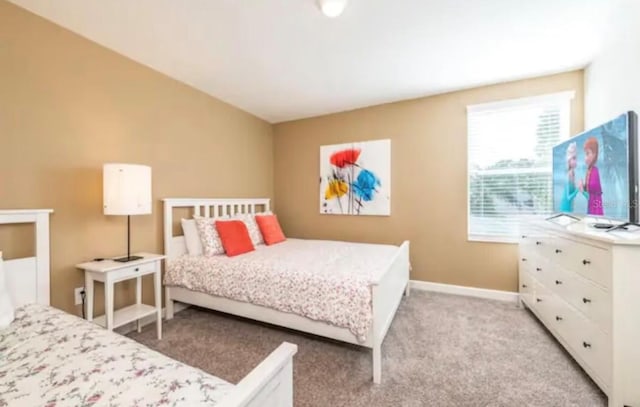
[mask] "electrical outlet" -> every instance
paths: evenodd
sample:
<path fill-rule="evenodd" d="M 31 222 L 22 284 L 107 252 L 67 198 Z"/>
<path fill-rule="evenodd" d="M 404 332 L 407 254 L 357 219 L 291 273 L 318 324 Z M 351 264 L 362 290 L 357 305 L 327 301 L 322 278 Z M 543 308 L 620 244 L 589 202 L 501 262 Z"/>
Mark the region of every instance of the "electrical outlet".
<path fill-rule="evenodd" d="M 84 287 L 78 287 L 74 289 L 74 293 L 75 305 L 82 305 L 82 294 L 83 294 L 85 290 Z"/>

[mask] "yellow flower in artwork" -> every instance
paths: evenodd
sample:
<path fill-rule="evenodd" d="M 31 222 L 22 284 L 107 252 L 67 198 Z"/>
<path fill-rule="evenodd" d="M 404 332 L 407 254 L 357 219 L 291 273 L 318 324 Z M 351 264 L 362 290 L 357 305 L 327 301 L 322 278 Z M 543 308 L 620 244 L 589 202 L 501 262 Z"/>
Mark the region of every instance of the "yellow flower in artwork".
<path fill-rule="evenodd" d="M 337 180 L 330 180 L 328 184 L 327 188 L 325 192 L 325 199 L 328 200 L 335 198 L 339 198 L 347 194 L 349 187 L 347 183 L 343 181 Z"/>

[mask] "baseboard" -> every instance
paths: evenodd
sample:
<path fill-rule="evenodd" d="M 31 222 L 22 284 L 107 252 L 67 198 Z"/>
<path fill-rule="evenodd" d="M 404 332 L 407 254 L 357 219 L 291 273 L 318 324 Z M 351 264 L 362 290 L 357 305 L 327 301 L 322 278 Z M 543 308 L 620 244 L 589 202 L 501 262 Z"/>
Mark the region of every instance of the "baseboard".
<path fill-rule="evenodd" d="M 517 302 L 519 293 L 506 291 L 487 289 L 438 283 L 415 280 L 411 280 L 410 285 L 412 289 L 444 293 L 465 296 L 496 300 L 510 302 Z"/>
<path fill-rule="evenodd" d="M 135 331 L 137 327 L 136 322 L 132 322 L 114 329 L 114 331 L 120 334 L 125 335 Z M 156 323 L 156 315 L 149 315 L 141 319 L 141 323 L 143 327 L 147 325 Z M 177 302 L 174 302 L 174 314 L 184 310 L 190 305 Z M 166 310 L 164 307 L 162 310 L 162 316 L 164 320 L 166 314 Z"/>
<path fill-rule="evenodd" d="M 509 302 L 517 302 L 519 294 L 515 292 L 487 289 L 438 283 L 416 280 L 410 280 L 410 288 L 414 290 L 437 292 L 450 294 L 495 300 Z M 133 332 L 136 328 L 136 322 L 131 322 L 114 330 L 123 335 Z M 190 305 L 175 301 L 174 304 L 174 314 L 182 311 L 190 306 Z M 142 326 L 156 323 L 156 319 L 154 315 L 150 315 L 142 319 Z M 165 318 L 165 307 L 162 311 L 163 318 Z"/>

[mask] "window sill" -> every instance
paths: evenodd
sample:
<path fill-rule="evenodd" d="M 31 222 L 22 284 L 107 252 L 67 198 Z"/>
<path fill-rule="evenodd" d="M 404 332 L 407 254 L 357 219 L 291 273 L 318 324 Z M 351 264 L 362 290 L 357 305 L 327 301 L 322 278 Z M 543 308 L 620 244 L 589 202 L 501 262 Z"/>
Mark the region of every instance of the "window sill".
<path fill-rule="evenodd" d="M 486 235 L 468 235 L 467 241 L 471 242 L 488 243 L 516 244 L 519 244 L 519 239 L 515 237 L 498 236 Z"/>

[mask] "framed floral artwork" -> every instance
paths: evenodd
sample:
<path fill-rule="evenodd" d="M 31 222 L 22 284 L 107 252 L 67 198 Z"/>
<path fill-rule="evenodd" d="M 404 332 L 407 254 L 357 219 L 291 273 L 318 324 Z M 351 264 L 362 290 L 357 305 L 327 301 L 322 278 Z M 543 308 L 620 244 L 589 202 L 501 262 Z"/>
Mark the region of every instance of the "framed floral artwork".
<path fill-rule="evenodd" d="M 391 143 L 390 139 L 331 145 L 320 147 L 320 214 L 355 215 L 367 215 L 390 216 L 390 153 Z"/>

